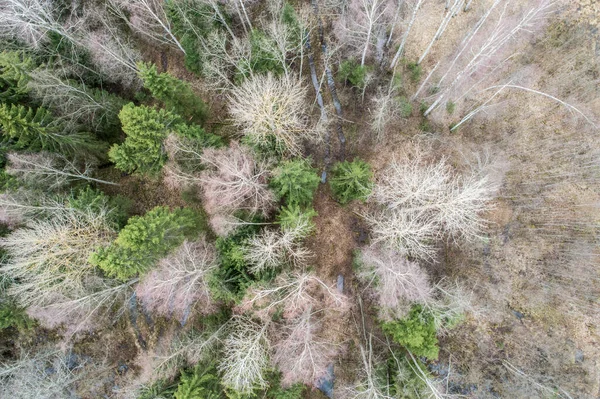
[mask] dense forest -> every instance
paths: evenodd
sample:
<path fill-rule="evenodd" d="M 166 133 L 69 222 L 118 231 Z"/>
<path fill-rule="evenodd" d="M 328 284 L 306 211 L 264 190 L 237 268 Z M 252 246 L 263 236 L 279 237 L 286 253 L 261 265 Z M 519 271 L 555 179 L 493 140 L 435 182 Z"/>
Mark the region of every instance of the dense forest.
<path fill-rule="evenodd" d="M 0 0 L 0 398 L 246 399 L 600 398 L 600 5 L 589 0 Z"/>

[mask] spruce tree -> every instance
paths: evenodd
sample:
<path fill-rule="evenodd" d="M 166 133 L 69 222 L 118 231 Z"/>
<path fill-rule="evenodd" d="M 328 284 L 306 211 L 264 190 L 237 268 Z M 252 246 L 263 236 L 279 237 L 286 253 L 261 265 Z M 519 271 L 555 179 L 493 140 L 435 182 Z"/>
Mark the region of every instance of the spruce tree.
<path fill-rule="evenodd" d="M 189 84 L 167 73 L 158 73 L 156 66 L 152 64 L 138 63 L 138 74 L 144 83 L 144 87 L 150 91 L 155 98 L 163 102 L 167 110 L 177 113 L 187 120 L 200 123 L 205 121 L 207 114 L 207 106 L 201 99 L 194 94 Z"/>
<path fill-rule="evenodd" d="M 316 170 L 310 166 L 309 160 L 305 159 L 299 159 L 285 162 L 275 170 L 271 185 L 279 197 L 283 199 L 287 205 L 297 205 L 302 207 L 311 205 L 320 180 L 320 178 Z"/>
<path fill-rule="evenodd" d="M 4 51 L 0 53 L 0 102 L 5 102 L 14 103 L 24 98 L 28 92 L 29 73 L 33 66 L 32 59 L 19 52 L 11 51 Z"/>
<path fill-rule="evenodd" d="M 105 151 L 104 146 L 95 139 L 91 134 L 84 132 L 66 132 L 60 123 L 55 122 L 49 112 L 42 107 L 35 109 L 21 105 L 9 104 L 0 104 L 0 126 L 4 137 L 3 141 L 18 149 L 26 148 L 33 151 L 44 150 L 69 154 L 75 154 L 83 152 L 97 153 Z"/>
<path fill-rule="evenodd" d="M 165 163 L 167 156 L 163 148 L 163 141 L 166 137 L 172 124 L 178 120 L 177 116 L 165 110 L 159 110 L 146 106 L 135 106 L 132 102 L 123 107 L 119 114 L 122 125 L 122 129 L 128 136 L 121 145 L 114 144 L 109 152 L 109 159 L 116 164 L 117 169 L 130 173 L 150 173 L 159 171 Z"/>
<path fill-rule="evenodd" d="M 102 269 L 108 276 L 126 280 L 138 274 L 143 273 L 155 264 L 158 260 L 183 243 L 186 238 L 191 238 L 197 234 L 200 223 L 199 216 L 189 209 L 178 209 L 172 212 L 166 207 L 156 207 L 142 216 L 135 216 L 129 219 L 127 224 L 119 233 L 118 237 L 110 246 L 101 248 L 91 255 L 90 263 Z"/>

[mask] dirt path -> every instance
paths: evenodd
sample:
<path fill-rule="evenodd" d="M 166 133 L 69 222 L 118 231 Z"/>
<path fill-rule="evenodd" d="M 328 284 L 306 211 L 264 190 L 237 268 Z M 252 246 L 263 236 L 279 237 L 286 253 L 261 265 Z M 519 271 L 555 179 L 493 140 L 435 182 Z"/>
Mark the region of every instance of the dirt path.
<path fill-rule="evenodd" d="M 362 232 L 357 218 L 349 207 L 342 207 L 332 199 L 328 185 L 321 184 L 315 198 L 314 205 L 318 215 L 314 220 L 316 224 L 316 232 L 309 240 L 307 244 L 315 255 L 314 264 L 317 275 L 329 282 L 336 280 L 338 275 L 342 275 L 347 279 L 352 277 L 352 266 L 353 250 L 358 247 L 359 243 L 364 240 L 364 232 Z"/>

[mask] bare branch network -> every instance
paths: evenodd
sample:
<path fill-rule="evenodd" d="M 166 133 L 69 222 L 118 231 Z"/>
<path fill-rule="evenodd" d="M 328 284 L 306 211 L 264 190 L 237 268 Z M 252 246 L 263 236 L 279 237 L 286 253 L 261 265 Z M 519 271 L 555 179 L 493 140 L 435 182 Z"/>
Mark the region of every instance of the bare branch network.
<path fill-rule="evenodd" d="M 417 151 L 411 159 L 404 158 L 403 162 L 393 161 L 389 167 L 381 173 L 374 188 L 370 201 L 376 205 L 372 211 L 364 215 L 367 222 L 371 225 L 375 243 L 384 243 L 396 247 L 401 253 L 421 259 L 433 259 L 436 249 L 436 242 L 445 237 L 456 240 L 460 238 L 473 239 L 478 237 L 485 224 L 481 214 L 488 209 L 498 187 L 497 183 L 491 177 L 488 170 L 475 170 L 463 176 L 454 172 L 444 159 L 434 163 L 426 163 L 421 152 Z"/>
<path fill-rule="evenodd" d="M 244 316 L 236 316 L 229 322 L 230 332 L 223 342 L 223 352 L 218 368 L 222 374 L 221 379 L 224 386 L 242 395 L 252 393 L 255 388 L 266 388 L 268 384 L 266 371 L 269 366 L 269 357 L 270 345 L 267 335 L 267 325 L 261 325 Z"/>
<path fill-rule="evenodd" d="M 140 301 L 150 310 L 166 316 L 174 316 L 181 320 L 186 319 L 195 304 L 198 304 L 197 309 L 200 314 L 210 314 L 216 310 L 216 306 L 211 297 L 208 283 L 209 277 L 219 266 L 216 249 L 203 237 L 194 242 L 185 241 L 177 250 L 159 262 L 158 266 L 151 271 L 136 287 L 136 292 Z"/>
<path fill-rule="evenodd" d="M 228 97 L 230 113 L 234 122 L 251 143 L 260 146 L 265 146 L 273 139 L 279 151 L 296 156 L 302 153 L 302 140 L 314 140 L 319 138 L 318 132 L 308 126 L 305 120 L 307 88 L 297 76 L 291 75 L 279 77 L 269 75 L 256 75 L 247 80 L 241 85 L 231 90 Z"/>

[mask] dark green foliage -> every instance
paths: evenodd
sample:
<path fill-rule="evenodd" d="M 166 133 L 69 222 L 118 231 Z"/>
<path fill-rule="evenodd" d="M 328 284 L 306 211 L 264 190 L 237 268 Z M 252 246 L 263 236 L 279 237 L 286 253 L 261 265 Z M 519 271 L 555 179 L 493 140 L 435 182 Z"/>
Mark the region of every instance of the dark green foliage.
<path fill-rule="evenodd" d="M 243 226 L 227 237 L 219 237 L 216 241 L 215 245 L 219 254 L 220 265 L 216 273 L 212 276 L 211 289 L 213 295 L 216 299 L 233 300 L 242 297 L 246 288 L 259 276 L 253 276 L 249 273 L 242 248 L 246 239 L 258 232 L 261 226 L 249 224 Z M 260 219 L 256 218 L 248 221 L 252 223 L 261 223 Z"/>
<path fill-rule="evenodd" d="M 245 145 L 254 149 L 257 154 L 265 157 L 266 158 L 274 158 L 278 160 L 282 160 L 287 151 L 287 148 L 279 143 L 274 135 L 265 136 L 265 140 L 258 142 L 254 140 L 248 134 L 241 139 L 241 143 Z"/>
<path fill-rule="evenodd" d="M 40 55 L 39 63 L 49 65 L 67 63 L 72 69 L 75 77 L 89 84 L 100 87 L 103 83 L 103 78 L 101 74 L 97 72 L 89 50 L 85 47 L 77 44 L 57 32 L 50 31 L 46 34 L 49 40 L 43 46 L 37 54 Z M 64 16 L 68 19 L 68 13 Z"/>
<path fill-rule="evenodd" d="M 366 81 L 366 76 L 368 71 L 367 66 L 361 66 L 357 61 L 353 60 L 346 60 L 341 63 L 339 70 L 339 75 L 342 80 L 349 83 L 353 86 L 361 89 L 364 88 Z"/>
<path fill-rule="evenodd" d="M 94 102 L 101 104 L 105 108 L 101 111 L 95 112 L 91 114 L 87 113 L 76 119 L 74 121 L 84 127 L 91 130 L 101 139 L 114 141 L 120 132 L 120 121 L 118 116 L 119 112 L 126 103 L 124 99 L 105 90 L 84 85 L 70 79 L 67 83 L 72 87 L 76 89 L 78 94 L 82 100 L 82 106 Z M 59 103 L 48 107 L 56 114 L 61 115 L 71 112 L 70 108 L 63 111 Z"/>
<path fill-rule="evenodd" d="M 251 53 L 250 66 L 252 71 L 259 74 L 263 74 L 270 73 L 274 75 L 279 75 L 284 72 L 284 68 L 276 56 L 270 49 L 274 47 L 273 40 L 261 31 L 254 29 L 250 35 Z"/>
<path fill-rule="evenodd" d="M 306 386 L 300 383 L 297 383 L 287 388 L 281 387 L 281 372 L 270 372 L 268 377 L 269 381 L 269 387 L 266 391 L 264 397 L 267 399 L 301 399 L 303 394 L 306 389 Z"/>
<path fill-rule="evenodd" d="M 110 160 L 115 163 L 116 167 L 121 170 L 130 173 L 136 172 L 141 173 L 151 173 L 159 171 L 167 159 L 163 146 L 163 141 L 167 136 L 169 126 L 179 119 L 175 115 L 165 110 L 159 110 L 145 106 L 135 106 L 132 102 L 123 107 L 119 114 L 123 130 L 128 136 L 121 145 L 114 144 L 111 148 L 108 155 Z"/>
<path fill-rule="evenodd" d="M 410 73 L 410 77 L 413 82 L 416 83 L 420 81 L 422 74 L 422 70 L 421 66 L 417 63 L 416 62 L 412 62 L 407 64 L 407 67 Z"/>
<path fill-rule="evenodd" d="M 401 345 L 415 355 L 422 356 L 432 360 L 437 359 L 439 351 L 438 342 L 434 320 L 432 316 L 419 305 L 413 305 L 408 316 L 400 320 L 382 323 L 382 328 L 385 333 L 390 335 L 394 341 Z"/>
<path fill-rule="evenodd" d="M 310 233 L 316 228 L 315 224 L 310 220 L 319 214 L 311 207 L 302 208 L 298 205 L 289 205 L 282 207 L 277 217 L 277 221 L 283 230 L 292 229 L 301 224 L 307 224 L 307 229 Z"/>
<path fill-rule="evenodd" d="M 452 114 L 454 111 L 456 107 L 456 104 L 454 102 L 450 101 L 446 103 L 446 109 L 449 114 Z"/>
<path fill-rule="evenodd" d="M 357 159 L 352 162 L 345 161 L 338 163 L 332 168 L 330 181 L 330 185 L 335 198 L 340 203 L 345 204 L 352 200 L 359 199 L 365 201 L 370 194 L 372 189 L 372 172 L 369 164 L 361 160 Z"/>
<path fill-rule="evenodd" d="M 6 173 L 5 168 L 7 161 L 6 152 L 0 149 L 0 193 L 8 192 L 13 191 L 19 188 L 19 183 L 15 176 L 10 174 Z"/>
<path fill-rule="evenodd" d="M 198 364 L 194 369 L 189 372 L 184 372 L 181 377 L 180 382 L 174 394 L 174 399 L 225 399 L 220 383 L 216 368 L 212 365 L 208 366 L 203 364 Z"/>
<path fill-rule="evenodd" d="M 192 125 L 180 124 L 175 127 L 175 132 L 182 137 L 193 140 L 203 147 L 214 147 L 216 148 L 221 147 L 224 145 L 223 141 L 221 137 L 211 133 L 207 133 L 203 128 L 197 125 Z"/>
<path fill-rule="evenodd" d="M 300 28 L 300 24 L 297 13 L 294 8 L 290 3 L 286 2 L 283 6 L 282 13 L 282 19 L 283 23 L 287 25 L 287 26 L 297 32 Z"/>
<path fill-rule="evenodd" d="M 74 193 L 69 199 L 69 206 L 73 208 L 98 213 L 104 210 L 108 210 L 108 218 L 115 228 L 120 229 L 125 226 L 129 217 L 130 211 L 133 205 L 133 201 L 125 197 L 118 195 L 113 197 L 109 196 L 97 189 L 88 186 Z"/>
<path fill-rule="evenodd" d="M 6 173 L 7 172 L 3 169 L 4 168 L 0 169 L 0 193 L 3 193 L 16 190 L 20 186 L 18 181 L 13 175 Z"/>
<path fill-rule="evenodd" d="M 42 150 L 72 154 L 84 152 L 89 152 L 93 153 L 104 152 L 105 146 L 94 138 L 91 134 L 83 132 L 76 132 L 65 135 L 64 128 L 59 124 L 55 123 L 49 112 L 43 108 L 32 108 L 14 104 L 0 104 L 0 125 L 5 143 L 17 149 L 28 149 L 33 151 Z"/>
<path fill-rule="evenodd" d="M 397 73 L 393 75 L 393 81 L 392 83 L 394 88 L 400 92 L 403 91 L 403 76 L 399 73 Z"/>
<path fill-rule="evenodd" d="M 11 140 L 14 147 L 19 149 L 28 148 L 32 150 L 48 149 L 51 143 L 51 135 L 54 129 L 50 124 L 52 123 L 52 118 L 48 111 L 43 108 L 34 109 L 20 105 L 16 105 L 0 104 L 0 123 L 5 142 Z"/>
<path fill-rule="evenodd" d="M 202 4 L 192 1 L 182 1 L 174 2 L 170 1 L 165 3 L 166 12 L 172 27 L 173 33 L 178 37 L 180 42 L 186 53 L 184 60 L 186 68 L 190 71 L 197 74 L 201 74 L 203 67 L 203 57 L 201 53 L 201 45 L 199 37 L 207 37 L 212 30 L 220 29 L 221 25 L 216 17 L 214 9 L 208 4 Z M 218 3 L 219 10 L 220 14 L 226 17 L 226 12 L 223 8 L 222 4 Z M 190 29 L 190 25 L 194 28 Z"/>
<path fill-rule="evenodd" d="M 179 209 L 171 211 L 166 207 L 157 207 L 142 216 L 135 216 L 129 219 L 126 226 L 122 229 L 114 243 L 107 247 L 98 249 L 90 258 L 90 263 L 100 268 L 108 275 L 122 280 L 126 280 L 137 275 L 145 272 L 155 264 L 158 260 L 183 243 L 186 238 L 191 238 L 197 235 L 200 223 L 199 216 L 193 211 L 189 209 Z"/>
<path fill-rule="evenodd" d="M 401 118 L 407 118 L 411 116 L 412 112 L 412 105 L 406 97 L 402 96 L 396 99 L 398 103 Z"/>
<path fill-rule="evenodd" d="M 383 381 L 389 381 L 390 395 L 395 398 L 404 399 L 420 399 L 427 396 L 427 394 L 431 392 L 423 380 L 422 375 L 432 378 L 426 367 L 422 362 L 415 358 L 415 362 L 399 353 L 394 356 L 389 358 L 387 362 L 380 365 L 377 370 L 378 378 Z"/>
<path fill-rule="evenodd" d="M 150 386 L 143 389 L 137 399 L 169 399 L 173 398 L 173 394 L 178 386 L 173 383 L 169 383 L 163 380 L 158 380 Z"/>
<path fill-rule="evenodd" d="M 423 119 L 420 123 L 419 125 L 419 129 L 424 132 L 431 132 L 431 126 L 428 120 L 427 119 Z"/>
<path fill-rule="evenodd" d="M 201 123 L 205 121 L 208 110 L 206 105 L 192 90 L 189 84 L 167 73 L 158 73 L 156 65 L 143 63 L 138 63 L 138 74 L 144 83 L 144 87 L 150 91 L 155 98 L 163 102 L 167 110 L 171 111 L 183 117 L 187 120 Z"/>
<path fill-rule="evenodd" d="M 16 329 L 21 330 L 26 330 L 34 326 L 34 321 L 26 314 L 25 310 L 19 307 L 14 304 L 6 302 L 7 303 L 0 303 L 0 330 L 12 327 L 18 328 Z"/>
<path fill-rule="evenodd" d="M 284 72 L 283 66 L 275 53 L 269 49 L 275 48 L 273 40 L 264 33 L 254 28 L 250 34 L 250 40 L 251 54 L 249 59 L 243 59 L 237 68 L 235 79 L 236 84 L 240 84 L 249 76 L 251 72 L 258 74 L 263 74 L 270 73 L 277 76 Z"/>
<path fill-rule="evenodd" d="M 297 383 L 288 388 L 279 387 L 274 391 L 272 392 L 270 397 L 273 399 L 301 399 L 304 392 L 306 388 L 304 384 Z"/>
<path fill-rule="evenodd" d="M 309 159 L 298 159 L 285 162 L 278 167 L 274 172 L 274 176 L 270 183 L 277 195 L 288 205 L 308 206 L 312 204 L 313 198 L 320 182 L 320 178 L 317 171 L 311 167 Z"/>
<path fill-rule="evenodd" d="M 26 96 L 29 91 L 27 85 L 29 81 L 29 73 L 33 67 L 33 63 L 30 57 L 26 56 L 22 52 L 4 51 L 0 55 L 0 102 L 9 102 L 13 103 L 22 99 Z"/>

